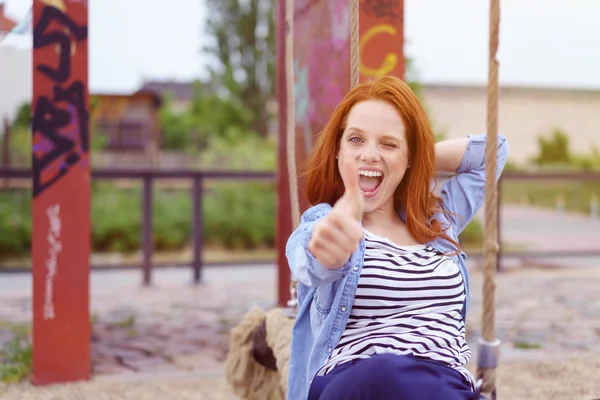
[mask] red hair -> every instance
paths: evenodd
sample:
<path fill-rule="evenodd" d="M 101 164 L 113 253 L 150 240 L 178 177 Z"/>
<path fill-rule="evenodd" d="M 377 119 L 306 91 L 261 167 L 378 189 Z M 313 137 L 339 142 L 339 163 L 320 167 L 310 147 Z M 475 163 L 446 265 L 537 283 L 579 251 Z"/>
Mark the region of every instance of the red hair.
<path fill-rule="evenodd" d="M 329 121 L 317 139 L 314 148 L 305 165 L 306 185 L 306 195 L 310 204 L 329 203 L 332 207 L 344 193 L 344 186 L 335 157 L 338 153 L 348 114 L 355 104 L 368 100 L 382 100 L 393 106 L 398 112 L 405 127 L 410 165 L 394 194 L 394 205 L 397 212 L 405 212 L 407 229 L 414 239 L 421 243 L 427 243 L 439 237 L 446 239 L 459 249 L 459 244 L 446 234 L 439 221 L 432 218 L 436 211 L 440 211 L 441 199 L 433 194 L 430 184 L 435 174 L 435 141 L 433 132 L 425 111 L 418 99 L 407 84 L 398 78 L 391 76 L 384 76 L 359 84 L 349 92 L 337 107 Z"/>

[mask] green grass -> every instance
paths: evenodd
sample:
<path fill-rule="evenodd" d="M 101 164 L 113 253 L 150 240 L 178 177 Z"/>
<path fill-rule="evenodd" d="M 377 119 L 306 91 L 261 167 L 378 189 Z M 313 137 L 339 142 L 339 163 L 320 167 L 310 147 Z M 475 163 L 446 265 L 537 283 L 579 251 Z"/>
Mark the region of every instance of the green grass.
<path fill-rule="evenodd" d="M 525 350 L 532 349 L 541 349 L 542 346 L 540 344 L 532 342 L 526 342 L 521 341 L 513 343 L 513 348 L 518 349 L 527 349 Z"/>
<path fill-rule="evenodd" d="M 0 321 L 0 330 L 7 330 L 14 336 L 4 348 L 0 349 L 0 381 L 6 383 L 16 383 L 20 382 L 29 376 L 31 372 L 32 362 L 32 347 L 30 337 L 30 326 L 27 324 L 15 324 L 10 322 Z"/>

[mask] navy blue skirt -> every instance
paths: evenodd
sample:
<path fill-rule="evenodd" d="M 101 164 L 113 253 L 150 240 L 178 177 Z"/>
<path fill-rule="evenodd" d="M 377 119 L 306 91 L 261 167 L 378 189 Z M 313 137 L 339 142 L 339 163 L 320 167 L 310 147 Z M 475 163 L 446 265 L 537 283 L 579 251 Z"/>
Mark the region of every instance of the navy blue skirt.
<path fill-rule="evenodd" d="M 417 359 L 410 355 L 403 355 L 381 354 L 365 359 L 360 359 L 342 364 L 335 368 L 328 375 L 314 377 L 309 390 L 308 400 L 440 400 L 477 400 L 481 397 L 471 389 L 471 385 L 459 372 L 448 366 L 437 362 Z"/>

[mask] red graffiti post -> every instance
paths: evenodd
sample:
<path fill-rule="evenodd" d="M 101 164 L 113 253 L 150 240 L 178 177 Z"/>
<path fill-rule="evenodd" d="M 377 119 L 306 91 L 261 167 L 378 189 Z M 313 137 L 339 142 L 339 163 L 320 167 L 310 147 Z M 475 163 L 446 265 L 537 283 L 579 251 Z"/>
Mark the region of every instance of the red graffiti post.
<path fill-rule="evenodd" d="M 378 76 L 393 75 L 403 79 L 405 72 L 404 43 L 404 0 L 372 0 L 370 1 L 361 1 L 359 8 L 359 33 L 360 69 L 361 81 Z"/>
<path fill-rule="evenodd" d="M 33 91 L 32 114 L 32 157 L 33 209 L 32 213 L 33 315 L 33 383 L 39 385 L 88 379 L 90 375 L 89 263 L 90 245 L 90 203 L 88 49 L 88 9 L 86 0 L 33 0 Z"/>

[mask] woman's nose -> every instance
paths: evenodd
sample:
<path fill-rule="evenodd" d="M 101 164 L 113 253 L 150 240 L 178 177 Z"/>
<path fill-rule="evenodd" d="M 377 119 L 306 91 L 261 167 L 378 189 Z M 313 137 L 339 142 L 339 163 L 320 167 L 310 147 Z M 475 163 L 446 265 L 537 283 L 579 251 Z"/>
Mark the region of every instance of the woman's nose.
<path fill-rule="evenodd" d="M 381 155 L 379 151 L 371 146 L 364 148 L 362 153 L 361 154 L 361 160 L 365 162 L 377 162 L 381 160 Z"/>

